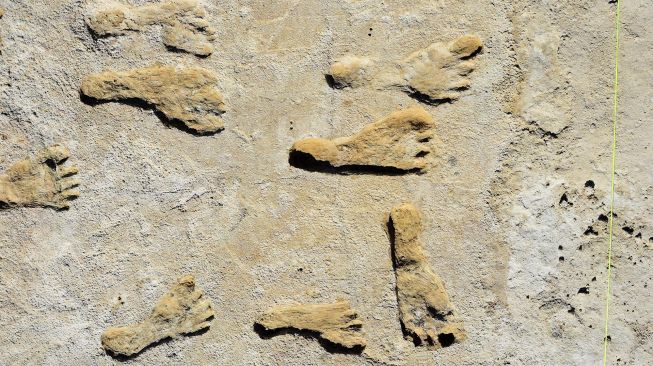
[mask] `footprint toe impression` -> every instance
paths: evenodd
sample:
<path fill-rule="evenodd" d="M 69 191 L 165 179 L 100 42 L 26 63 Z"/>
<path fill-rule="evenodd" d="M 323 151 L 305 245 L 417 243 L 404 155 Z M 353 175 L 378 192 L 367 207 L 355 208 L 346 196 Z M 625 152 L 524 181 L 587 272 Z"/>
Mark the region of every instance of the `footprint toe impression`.
<path fill-rule="evenodd" d="M 273 307 L 264 313 L 256 323 L 267 332 L 276 333 L 281 330 L 288 329 L 293 329 L 300 332 L 314 332 L 319 337 L 347 350 L 362 351 L 366 344 L 362 329 L 363 322 L 358 317 L 358 313 L 350 307 L 349 301 L 339 300 L 334 303 L 326 304 L 311 304 L 281 305 Z"/>
<path fill-rule="evenodd" d="M 226 111 L 222 95 L 216 88 L 217 78 L 209 71 L 203 68 L 195 67 L 180 69 L 159 64 L 155 64 L 149 67 L 134 69 L 122 72 L 109 71 L 88 76 L 83 79 L 81 87 L 82 95 L 98 101 L 129 101 L 135 99 L 145 102 L 164 115 L 169 121 L 180 123 L 187 129 L 194 133 L 201 134 L 212 134 L 220 131 L 225 128 L 221 117 Z"/>
<path fill-rule="evenodd" d="M 414 107 L 391 113 L 386 117 L 365 127 L 359 132 L 351 136 L 336 138 L 329 140 L 317 138 L 308 138 L 296 142 L 290 150 L 291 162 L 294 166 L 311 170 L 332 170 L 344 172 L 351 170 L 363 172 L 395 172 L 401 174 L 424 171 L 428 166 L 426 158 L 432 148 L 427 144 L 433 135 L 435 123 L 430 115 L 420 107 Z M 299 157 L 304 157 L 299 164 Z"/>
<path fill-rule="evenodd" d="M 79 180 L 70 177 L 78 173 L 78 169 L 73 166 L 62 166 L 71 154 L 68 149 L 60 145 L 53 145 L 38 152 L 34 157 L 18 161 L 0 176 L 0 206 L 5 208 L 18 207 L 31 207 L 38 206 L 59 209 L 66 209 L 70 206 L 68 201 L 79 197 L 80 192 L 74 188 L 79 185 Z"/>
<path fill-rule="evenodd" d="M 472 35 L 466 35 L 448 43 L 435 43 L 412 54 L 400 63 L 406 90 L 417 98 L 430 103 L 441 101 L 458 99 L 461 95 L 461 91 L 469 88 L 471 81 L 466 77 L 476 68 L 475 61 L 470 59 L 482 48 L 482 42 L 479 37 Z"/>
<path fill-rule="evenodd" d="M 419 237 L 423 229 L 420 212 L 411 204 L 402 204 L 392 209 L 389 222 L 391 243 L 396 279 L 396 291 L 400 318 L 406 338 L 414 340 L 415 345 L 436 349 L 448 346 L 466 339 L 466 333 L 462 321 L 457 317 L 442 280 L 431 267 Z"/>
<path fill-rule="evenodd" d="M 209 26 L 209 22 L 206 20 L 207 12 L 196 0 L 172 0 L 154 4 L 148 4 L 140 6 L 116 5 L 98 10 L 87 19 L 87 25 L 94 34 L 101 37 L 122 35 L 130 31 L 139 31 L 147 26 L 158 25 L 164 26 L 162 36 L 163 42 L 167 47 L 205 57 L 211 55 L 214 49 L 211 43 L 215 38 L 215 31 Z"/>
<path fill-rule="evenodd" d="M 179 335 L 193 333 L 208 328 L 214 315 L 211 302 L 203 296 L 202 291 L 195 291 L 195 280 L 191 274 L 180 278 L 170 290 L 160 298 L 149 316 L 142 322 L 124 326 L 108 328 L 101 336 L 101 342 L 104 349 L 113 355 L 134 356 L 150 345 L 167 338 L 173 338 Z"/>

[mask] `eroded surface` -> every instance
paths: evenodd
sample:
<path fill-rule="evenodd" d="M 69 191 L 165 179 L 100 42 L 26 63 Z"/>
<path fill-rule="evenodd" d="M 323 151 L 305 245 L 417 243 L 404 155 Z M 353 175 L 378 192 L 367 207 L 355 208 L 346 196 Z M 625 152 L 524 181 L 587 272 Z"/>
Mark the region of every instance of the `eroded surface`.
<path fill-rule="evenodd" d="M 141 322 L 177 276 L 191 271 L 215 306 L 216 320 L 207 332 L 150 347 L 128 364 L 341 366 L 482 365 L 584 366 L 601 364 L 607 240 L 606 205 L 609 191 L 615 5 L 613 1 L 546 2 L 529 0 L 459 1 L 338 1 L 306 0 L 252 1 L 200 0 L 216 33 L 214 55 L 205 58 L 167 50 L 161 42 L 161 24 L 119 36 L 97 37 L 88 29 L 86 18 L 107 4 L 96 0 L 0 0 L 5 12 L 0 29 L 3 42 L 0 69 L 0 173 L 44 146 L 60 143 L 71 150 L 70 164 L 80 167 L 81 195 L 66 212 L 47 209 L 0 209 L 0 365 L 112 365 L 117 361 L 100 348 L 100 334 L 110 326 Z M 621 1 L 623 27 L 617 169 L 617 185 L 609 364 L 633 366 L 653 365 L 651 242 L 651 141 L 650 104 L 652 7 L 644 1 Z M 222 116 L 226 130 L 216 135 L 194 136 L 162 126 L 159 115 L 121 102 L 90 106 L 79 98 L 80 81 L 89 74 L 149 67 L 158 61 L 177 68 L 201 67 L 216 74 L 229 111 Z M 398 109 L 419 103 L 437 122 L 434 128 L 435 165 L 423 174 L 320 174 L 288 165 L 288 148 L 303 138 L 349 136 Z M 386 232 L 388 210 L 402 202 L 412 202 L 423 214 L 422 244 L 465 324 L 467 341 L 434 351 L 405 339 L 399 322 L 394 270 Z M 324 79 L 331 65 L 346 54 L 372 59 L 371 76 L 384 71 L 398 77 L 401 69 L 389 67 L 434 43 L 446 44 L 465 34 L 474 34 L 484 41 L 468 90 L 452 103 L 422 103 L 390 82 L 334 90 Z M 282 336 L 262 339 L 251 326 L 271 304 L 331 302 L 346 297 L 364 320 L 366 347 L 361 353 L 331 353 L 312 337 Z M 124 0 L 124 6 L 160 5 L 159 0 Z M 584 184 L 594 181 L 594 200 Z"/>

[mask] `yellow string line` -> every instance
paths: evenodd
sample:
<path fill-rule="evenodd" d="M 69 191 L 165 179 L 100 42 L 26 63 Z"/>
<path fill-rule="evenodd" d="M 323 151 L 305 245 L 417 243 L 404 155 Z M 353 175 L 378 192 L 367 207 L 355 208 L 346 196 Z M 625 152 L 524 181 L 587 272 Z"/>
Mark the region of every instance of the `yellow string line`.
<path fill-rule="evenodd" d="M 618 114 L 618 93 L 619 71 L 619 55 L 620 45 L 619 41 L 620 21 L 620 0 L 617 0 L 617 4 L 615 24 L 615 60 L 614 83 L 613 106 L 613 132 L 612 155 L 611 190 L 610 212 L 609 221 L 609 232 L 607 270 L 607 282 L 605 308 L 605 324 L 603 359 L 603 366 L 607 366 L 608 342 L 608 331 L 609 309 L 611 297 L 611 269 L 613 234 L 614 200 L 615 200 L 615 177 L 616 155 L 616 137 Z"/>

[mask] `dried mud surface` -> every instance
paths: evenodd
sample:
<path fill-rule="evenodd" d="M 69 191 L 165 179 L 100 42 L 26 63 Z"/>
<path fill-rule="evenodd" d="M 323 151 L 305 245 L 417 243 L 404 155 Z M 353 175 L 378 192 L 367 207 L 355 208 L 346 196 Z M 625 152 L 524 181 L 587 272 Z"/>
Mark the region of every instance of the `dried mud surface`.
<path fill-rule="evenodd" d="M 205 12 L 190 20 L 155 22 L 120 35 L 98 36 L 87 26 L 89 17 L 108 3 L 100 0 L 0 0 L 0 172 L 52 146 L 64 146 L 77 173 L 79 197 L 64 211 L 41 206 L 0 208 L 0 364 L 5 365 L 540 365 L 589 365 L 601 362 L 610 181 L 614 55 L 614 1 L 541 2 L 532 0 L 456 1 L 287 0 L 245 1 L 198 0 Z M 653 185 L 650 110 L 653 79 L 653 10 L 649 0 L 622 1 L 621 91 L 609 363 L 613 365 L 653 365 L 653 257 Z M 289 164 L 289 148 L 303 139 L 351 136 L 396 111 L 420 106 L 435 120 L 429 168 L 419 174 L 391 174 L 387 171 L 358 171 L 345 174 L 298 168 Z M 420 238 L 429 266 L 440 277 L 466 333 L 466 340 L 437 350 L 417 346 L 402 334 L 387 221 L 393 207 L 408 201 L 421 212 L 423 228 Z M 226 111 L 219 116 L 225 130 L 210 134 L 189 133 L 144 103 L 89 103 L 79 92 L 87 76 L 147 68 L 154 64 L 179 70 L 202 69 L 211 73 L 211 87 L 220 92 Z M 208 330 L 163 341 L 130 358 L 118 359 L 104 351 L 99 338 L 106 329 L 145 320 L 160 297 L 184 274 L 192 274 L 215 314 Z M 290 304 L 331 304 L 345 298 L 364 326 L 365 349 L 354 353 L 326 348 L 312 337 L 291 333 L 262 338 L 253 327 L 265 310 Z M 389 80 L 373 80 L 376 75 L 401 75 L 393 65 L 434 44 L 446 45 L 464 35 L 478 35 L 483 47 L 473 56 L 474 70 L 460 83 L 438 81 L 436 91 L 453 88 L 456 100 L 427 100 L 404 89 L 383 88 Z M 335 62 L 357 57 L 355 78 L 334 86 L 327 76 Z M 133 0 L 120 3 L 131 8 L 159 2 Z M 177 26 L 180 38 L 172 38 L 168 25 Z M 179 43 L 190 52 L 166 47 Z"/>

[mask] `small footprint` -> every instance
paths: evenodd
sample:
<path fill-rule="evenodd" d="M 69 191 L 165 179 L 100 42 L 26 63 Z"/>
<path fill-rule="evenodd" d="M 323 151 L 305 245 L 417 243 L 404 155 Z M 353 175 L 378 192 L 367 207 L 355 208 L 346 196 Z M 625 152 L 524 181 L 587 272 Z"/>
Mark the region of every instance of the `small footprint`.
<path fill-rule="evenodd" d="M 339 89 L 347 87 L 355 88 L 370 83 L 373 75 L 372 68 L 376 65 L 370 58 L 353 56 L 349 55 L 341 58 L 337 60 L 331 65 L 329 73 L 327 76 L 333 87 Z"/>
<path fill-rule="evenodd" d="M 276 306 L 266 311 L 256 323 L 260 333 L 267 336 L 275 335 L 279 330 L 292 329 L 317 333 L 319 337 L 337 346 L 343 347 L 347 350 L 362 351 L 366 344 L 366 340 L 362 334 L 361 329 L 363 324 L 356 311 L 351 309 L 350 304 L 346 301 L 341 300 L 330 304 L 316 304 L 284 305 Z"/>
<path fill-rule="evenodd" d="M 25 207 L 33 207 L 37 206 L 48 207 L 61 210 L 70 208 L 69 201 L 78 197 L 80 193 L 74 188 L 79 185 L 79 181 L 71 176 L 78 174 L 78 169 L 73 166 L 62 166 L 70 154 L 68 149 L 59 145 L 53 145 L 40 151 L 34 157 L 18 161 L 0 175 L 0 208 Z"/>
<path fill-rule="evenodd" d="M 225 112 L 225 108 L 222 95 L 215 88 L 218 79 L 208 70 L 196 67 L 181 69 L 158 64 L 152 66 L 121 72 L 109 71 L 88 76 L 83 79 L 80 92 L 92 102 L 101 101 L 123 101 L 127 102 L 135 100 L 143 101 L 164 115 L 169 121 L 182 123 L 184 127 L 198 134 L 208 134 L 220 131 L 225 127 L 220 116 Z"/>
<path fill-rule="evenodd" d="M 400 319 L 406 337 L 413 340 L 416 346 L 424 346 L 435 349 L 452 345 L 466 339 L 466 334 L 463 322 L 457 318 L 454 307 L 449 298 L 441 278 L 432 270 L 419 237 L 423 229 L 420 212 L 411 204 L 402 204 L 392 209 L 389 222 L 389 228 L 396 279 L 396 290 L 399 308 Z"/>
<path fill-rule="evenodd" d="M 474 35 L 466 35 L 447 43 L 438 42 L 413 53 L 403 60 L 397 62 L 393 65 L 382 68 L 378 66 L 369 58 L 353 56 L 346 56 L 335 61 L 331 66 L 327 77 L 335 88 L 342 88 L 349 87 L 354 88 L 369 84 L 379 89 L 400 89 L 420 101 L 431 104 L 458 99 L 463 91 L 469 88 L 471 82 L 468 76 L 476 67 L 476 61 L 472 58 L 482 47 L 482 42 L 480 38 Z"/>
<path fill-rule="evenodd" d="M 419 107 L 413 107 L 392 113 L 388 116 L 365 127 L 359 132 L 351 136 L 331 139 L 309 138 L 298 141 L 293 145 L 290 151 L 290 161 L 291 165 L 309 170 L 342 172 L 351 171 L 398 173 L 420 172 L 428 168 L 429 156 L 432 150 L 429 142 L 433 136 L 433 131 L 435 123 L 429 113 Z"/>
<path fill-rule="evenodd" d="M 108 36 L 123 35 L 130 31 L 141 31 L 145 26 L 158 25 L 163 25 L 162 39 L 165 45 L 170 48 L 187 52 L 200 56 L 208 56 L 212 54 L 214 49 L 211 43 L 215 38 L 215 32 L 210 26 L 206 18 L 206 10 L 194 0 L 173 0 L 155 4 L 151 4 L 140 6 L 131 6 L 120 4 L 115 4 L 97 11 L 87 19 L 87 25 L 94 34 L 101 37 Z"/>
<path fill-rule="evenodd" d="M 169 337 L 173 338 L 179 335 L 193 333 L 208 328 L 214 315 L 211 301 L 203 296 L 203 291 L 195 289 L 195 281 L 191 274 L 180 278 L 170 291 L 165 294 L 158 302 L 149 316 L 142 322 L 124 326 L 110 328 L 103 332 L 101 339 L 102 346 L 105 350 L 114 355 L 131 356 L 136 355 L 148 346 Z"/>

